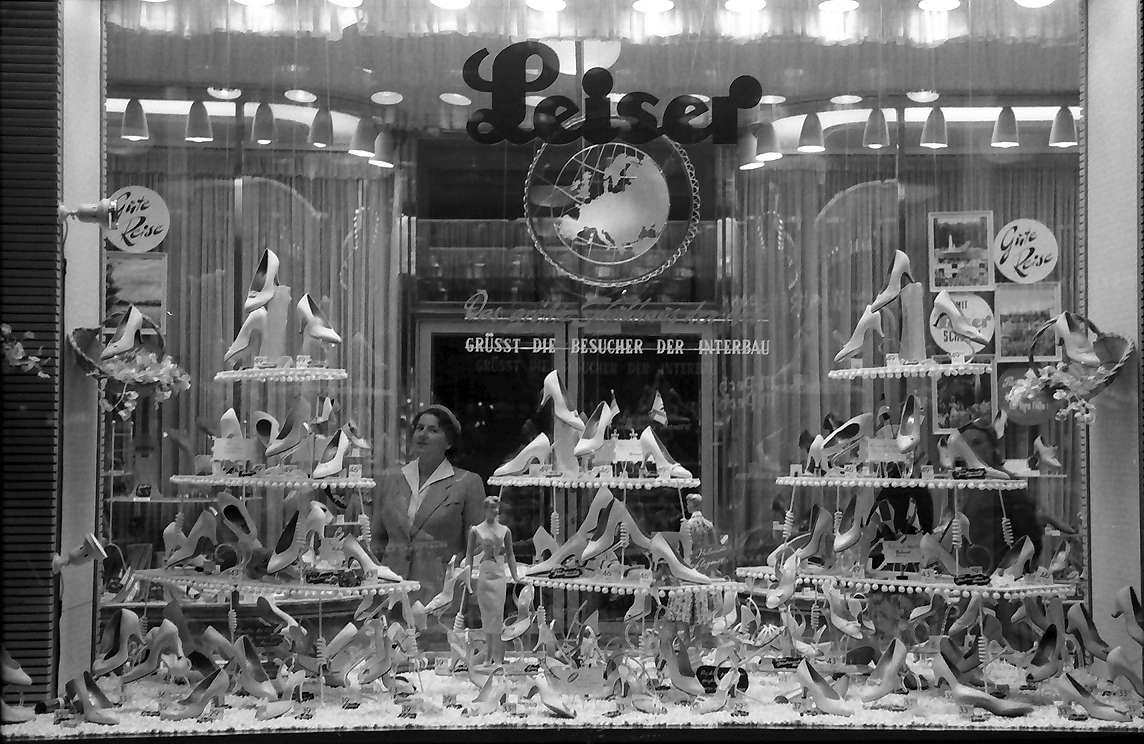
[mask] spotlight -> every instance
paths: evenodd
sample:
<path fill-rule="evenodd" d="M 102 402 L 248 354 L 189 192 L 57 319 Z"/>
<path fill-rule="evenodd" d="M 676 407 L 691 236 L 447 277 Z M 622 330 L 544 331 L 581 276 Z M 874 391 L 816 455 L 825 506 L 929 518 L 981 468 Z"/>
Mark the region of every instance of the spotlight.
<path fill-rule="evenodd" d="M 1013 109 L 1009 106 L 1005 106 L 1001 110 L 995 123 L 991 139 L 991 146 L 998 148 L 1011 148 L 1019 146 L 1018 128 Z"/>
<path fill-rule="evenodd" d="M 138 99 L 133 97 L 128 102 L 123 115 L 121 125 L 121 138 L 130 141 L 143 141 L 149 139 L 149 129 L 146 115 Z"/>
<path fill-rule="evenodd" d="M 797 148 L 798 152 L 808 154 L 825 152 L 824 137 L 821 122 L 817 114 L 813 112 L 806 115 L 801 130 Z"/>

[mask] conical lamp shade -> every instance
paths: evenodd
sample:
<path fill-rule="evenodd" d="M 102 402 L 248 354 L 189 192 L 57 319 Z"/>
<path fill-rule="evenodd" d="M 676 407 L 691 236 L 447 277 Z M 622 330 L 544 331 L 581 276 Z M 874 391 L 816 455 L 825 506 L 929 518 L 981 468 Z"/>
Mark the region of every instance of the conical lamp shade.
<path fill-rule="evenodd" d="M 999 148 L 1009 148 L 1019 146 L 1017 125 L 1013 109 L 1006 105 L 1001 111 L 995 123 L 991 140 L 991 146 Z"/>
<path fill-rule="evenodd" d="M 359 120 L 352 138 L 349 153 L 356 156 L 370 158 L 375 154 L 374 149 L 374 144 L 376 133 L 376 129 L 371 118 L 367 116 L 363 116 Z"/>
<path fill-rule="evenodd" d="M 756 159 L 756 150 L 757 142 L 755 134 L 748 129 L 740 133 L 738 139 L 738 166 L 739 170 L 751 170 L 762 167 L 764 162 Z"/>
<path fill-rule="evenodd" d="M 202 143 L 213 141 L 213 130 L 209 115 L 204 104 L 201 100 L 195 100 L 192 104 L 188 116 L 185 137 L 186 141 Z"/>
<path fill-rule="evenodd" d="M 812 112 L 806 115 L 800 134 L 797 150 L 802 153 L 820 153 L 825 151 L 823 132 L 820 120 L 817 114 Z"/>
<path fill-rule="evenodd" d="M 276 122 L 272 109 L 268 103 L 263 102 L 258 105 L 254 118 L 252 130 L 252 139 L 258 144 L 264 145 L 271 144 L 276 138 Z"/>
<path fill-rule="evenodd" d="M 948 130 L 943 111 L 940 107 L 933 107 L 928 115 L 923 128 L 920 145 L 930 149 L 939 149 L 948 147 Z"/>
<path fill-rule="evenodd" d="M 781 159 L 783 155 L 778 145 L 776 133 L 772 122 L 762 122 L 756 129 L 755 135 L 757 140 L 756 151 L 756 159 L 765 162 Z"/>
<path fill-rule="evenodd" d="M 863 146 L 869 149 L 883 149 L 889 147 L 890 143 L 889 131 L 886 118 L 881 108 L 874 108 L 868 117 L 863 134 Z"/>
<path fill-rule="evenodd" d="M 395 168 L 396 158 L 393 140 L 389 130 L 382 128 L 377 135 L 373 143 L 373 153 L 368 162 L 374 165 L 385 168 Z"/>
<path fill-rule="evenodd" d="M 138 99 L 130 99 L 124 112 L 121 124 L 121 138 L 130 141 L 141 141 L 149 139 L 149 129 L 146 115 Z"/>
<path fill-rule="evenodd" d="M 325 107 L 321 107 L 317 111 L 311 125 L 308 141 L 313 147 L 323 148 L 328 147 L 332 142 L 333 138 L 332 129 L 332 118 L 329 109 Z"/>
<path fill-rule="evenodd" d="M 1061 106 L 1056 114 L 1050 131 L 1049 146 L 1061 148 L 1076 146 L 1078 142 L 1075 121 L 1070 110 L 1066 106 Z"/>

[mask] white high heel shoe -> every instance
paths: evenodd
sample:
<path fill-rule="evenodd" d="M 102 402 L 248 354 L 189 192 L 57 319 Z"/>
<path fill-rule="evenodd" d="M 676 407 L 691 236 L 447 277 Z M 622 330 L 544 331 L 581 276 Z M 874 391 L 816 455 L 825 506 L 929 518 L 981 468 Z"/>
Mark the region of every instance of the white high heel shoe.
<path fill-rule="evenodd" d="M 290 454 L 299 447 L 310 433 L 306 421 L 308 417 L 308 406 L 300 399 L 287 415 L 277 433 L 272 439 L 265 452 L 267 457 Z"/>
<path fill-rule="evenodd" d="M 596 408 L 587 423 L 580 439 L 574 449 L 574 455 L 578 457 L 590 454 L 603 447 L 605 433 L 617 411 L 608 402 L 601 402 Z"/>
<path fill-rule="evenodd" d="M 256 410 L 253 414 L 253 423 L 254 433 L 262 445 L 264 452 L 277 437 L 281 427 L 277 419 L 271 414 L 265 411 Z"/>
<path fill-rule="evenodd" d="M 648 426 L 641 432 L 639 439 L 641 450 L 641 460 L 646 461 L 650 456 L 656 464 L 658 478 L 692 478 L 692 473 L 677 462 L 670 455 L 652 428 Z"/>
<path fill-rule="evenodd" d="M 903 405 L 896 439 L 896 443 L 899 451 L 904 454 L 908 453 L 916 449 L 921 439 L 921 425 L 923 418 L 918 408 L 916 397 L 911 393 L 906 399 Z"/>
<path fill-rule="evenodd" d="M 278 286 L 277 275 L 279 264 L 279 259 L 273 251 L 266 249 L 263 254 L 253 276 L 244 306 L 244 312 L 249 312 L 267 305 L 273 297 Z"/>
<path fill-rule="evenodd" d="M 880 313 L 872 309 L 868 304 L 864 310 L 850 338 L 846 343 L 837 353 L 833 359 L 834 363 L 838 363 L 860 352 L 864 342 L 866 334 L 872 329 L 880 336 L 884 336 L 881 317 Z"/>
<path fill-rule="evenodd" d="M 494 470 L 493 476 L 505 476 L 518 474 L 526 471 L 530 462 L 535 459 L 541 464 L 546 463 L 552 445 L 546 434 L 541 433 L 512 458 Z"/>
<path fill-rule="evenodd" d="M 1100 366 L 1101 361 L 1095 353 L 1085 325 L 1075 314 L 1066 311 L 1057 316 L 1052 322 L 1052 326 L 1057 343 L 1063 347 L 1065 357 L 1069 360 L 1085 366 Z"/>
<path fill-rule="evenodd" d="M 243 352 L 252 351 L 255 356 L 261 346 L 261 342 L 268 317 L 268 313 L 264 307 L 260 307 L 251 312 L 244 321 L 236 337 L 225 353 L 223 361 L 226 364 Z M 256 345 L 255 340 L 256 334 L 258 339 Z"/>
<path fill-rule="evenodd" d="M 308 336 L 322 342 L 330 344 L 342 344 L 341 336 L 335 332 L 324 317 L 319 307 L 307 292 L 297 303 L 297 314 L 299 325 L 299 334 L 304 333 Z"/>
<path fill-rule="evenodd" d="M 1040 469 L 1046 466 L 1058 469 L 1063 467 L 1056 455 L 1056 447 L 1047 445 L 1043 441 L 1039 434 L 1034 441 L 1033 446 L 1036 453 Z"/>
<path fill-rule="evenodd" d="M 343 461 L 350 448 L 350 441 L 348 436 L 340 429 L 326 447 L 326 454 L 327 458 L 318 464 L 313 471 L 312 479 L 320 479 L 338 475 L 344 468 Z"/>
<path fill-rule="evenodd" d="M 243 433 L 241 424 L 234 408 L 230 408 L 220 417 L 219 428 L 219 438 L 243 438 Z"/>
<path fill-rule="evenodd" d="M 577 414 L 568 407 L 566 398 L 565 389 L 556 370 L 552 370 L 544 379 L 542 389 L 542 398 L 540 403 L 542 407 L 548 400 L 553 400 L 554 416 L 578 431 L 584 431 L 585 426 Z"/>
<path fill-rule="evenodd" d="M 144 320 L 144 315 L 135 305 L 131 305 L 120 321 L 112 338 L 102 351 L 100 356 L 101 360 L 106 360 L 126 353 L 142 346 L 141 331 Z"/>
<path fill-rule="evenodd" d="M 348 562 L 352 560 L 359 564 L 368 579 L 398 582 L 402 581 L 401 577 L 385 565 L 378 563 L 358 541 L 353 535 L 347 535 L 342 542 L 342 551 Z"/>
<path fill-rule="evenodd" d="M 820 467 L 825 463 L 825 469 L 829 470 L 835 458 L 844 452 L 858 445 L 861 439 L 872 436 L 873 432 L 874 418 L 873 413 L 862 413 L 850 419 L 834 430 L 822 440 L 818 452 L 811 451 Z"/>
<path fill-rule="evenodd" d="M 910 262 L 908 256 L 903 251 L 897 250 L 886 286 L 874 299 L 869 307 L 872 312 L 877 312 L 898 297 L 903 286 L 913 281 L 910 271 Z"/>
<path fill-rule="evenodd" d="M 948 292 L 943 290 L 935 298 L 933 306 L 938 315 L 934 322 L 935 328 L 944 316 L 949 322 L 949 330 L 964 339 L 986 346 L 990 341 L 981 334 L 955 304 Z"/>
<path fill-rule="evenodd" d="M 989 466 L 982 462 L 975 452 L 958 431 L 955 430 L 940 440 L 938 445 L 940 462 L 943 467 L 951 470 L 955 468 L 958 461 L 964 462 L 964 467 L 971 469 L 983 469 L 985 477 L 997 479 L 1010 479 L 1010 474 Z"/>

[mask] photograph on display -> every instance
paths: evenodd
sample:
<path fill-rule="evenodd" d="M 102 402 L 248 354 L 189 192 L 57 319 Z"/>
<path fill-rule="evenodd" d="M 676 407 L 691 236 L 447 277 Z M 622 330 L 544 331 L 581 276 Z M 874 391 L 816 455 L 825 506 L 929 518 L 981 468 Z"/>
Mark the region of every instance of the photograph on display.
<path fill-rule="evenodd" d="M 970 212 L 933 212 L 928 214 L 928 236 L 930 279 L 930 291 L 937 292 L 943 290 L 974 291 L 991 290 L 994 286 L 994 276 L 991 253 L 993 230 L 993 211 L 974 211 Z"/>
<path fill-rule="evenodd" d="M 109 318 L 124 312 L 133 304 L 150 320 L 158 326 L 160 333 L 166 332 L 167 275 L 167 255 L 160 253 L 135 254 L 131 253 L 108 253 L 105 280 L 105 317 Z"/>
<path fill-rule="evenodd" d="M 988 373 L 976 375 L 941 376 L 933 379 L 931 405 L 934 434 L 948 433 L 976 419 L 992 421 L 995 396 L 993 375 Z"/>
<path fill-rule="evenodd" d="M 996 350 L 999 360 L 1006 361 L 1027 360 L 1036 331 L 1061 312 L 1060 285 L 1054 282 L 1035 284 L 998 284 L 995 294 L 995 312 L 997 321 Z M 1047 361 L 1060 358 L 1053 333 L 1049 331 L 1039 337 L 1033 350 L 1035 361 Z"/>

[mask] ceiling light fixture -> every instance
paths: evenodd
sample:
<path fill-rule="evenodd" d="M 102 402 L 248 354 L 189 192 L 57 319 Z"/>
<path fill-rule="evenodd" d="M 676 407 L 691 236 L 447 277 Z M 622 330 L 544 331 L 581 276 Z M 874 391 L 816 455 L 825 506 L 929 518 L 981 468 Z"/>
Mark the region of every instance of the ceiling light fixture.
<path fill-rule="evenodd" d="M 1033 9 L 1037 9 L 1045 7 L 1052 4 L 1055 0 L 1014 0 L 1016 4 L 1024 8 Z"/>
<path fill-rule="evenodd" d="M 824 137 L 821 122 L 817 113 L 812 112 L 805 116 L 801 129 L 797 148 L 797 152 L 808 154 L 825 152 Z"/>
<path fill-rule="evenodd" d="M 445 92 L 440 94 L 439 95 L 439 99 L 445 103 L 456 106 L 469 106 L 473 101 L 467 96 L 463 94 L 454 92 Z"/>
<path fill-rule="evenodd" d="M 1011 148 L 1019 146 L 1018 128 L 1013 109 L 1009 106 L 1004 106 L 997 117 L 991 139 L 991 146 L 998 148 Z"/>
<path fill-rule="evenodd" d="M 377 135 L 373 144 L 374 153 L 368 162 L 373 165 L 385 168 L 395 168 L 396 159 L 393 140 L 389 130 L 382 128 Z"/>
<path fill-rule="evenodd" d="M 918 90 L 908 91 L 906 95 L 908 99 L 914 102 L 923 104 L 928 103 L 932 103 L 938 100 L 940 95 L 937 91 L 930 89 Z"/>
<path fill-rule="evenodd" d="M 918 5 L 919 10 L 930 12 L 948 12 L 956 9 L 961 6 L 960 0 L 919 0 Z"/>
<path fill-rule="evenodd" d="M 205 91 L 213 98 L 220 100 L 237 100 L 242 94 L 242 90 L 237 88 L 210 86 Z"/>
<path fill-rule="evenodd" d="M 749 129 L 744 129 L 740 134 L 738 138 L 738 154 L 739 170 L 745 171 L 752 170 L 763 167 L 765 165 L 764 161 L 757 159 L 756 155 L 757 151 L 757 142 L 755 134 Z"/>
<path fill-rule="evenodd" d="M 1078 142 L 1075 121 L 1071 112 L 1067 107 L 1061 106 L 1055 116 L 1052 124 L 1048 143 L 1050 147 L 1063 148 L 1076 146 Z"/>
<path fill-rule="evenodd" d="M 250 7 L 265 7 L 274 4 L 275 0 L 235 0 L 240 4 Z"/>
<path fill-rule="evenodd" d="M 333 139 L 332 130 L 332 120 L 330 112 L 328 108 L 323 106 L 318 109 L 311 124 L 308 140 L 311 145 L 318 148 L 326 148 L 331 144 Z"/>
<path fill-rule="evenodd" d="M 944 113 L 940 107 L 933 107 L 926 118 L 919 145 L 929 149 L 942 149 L 948 147 L 948 129 Z"/>
<path fill-rule="evenodd" d="M 890 144 L 889 130 L 885 115 L 880 107 L 876 107 L 871 110 L 866 122 L 863 134 L 862 146 L 870 149 L 877 150 L 888 148 Z"/>
<path fill-rule="evenodd" d="M 670 11 L 674 8 L 674 4 L 673 0 L 635 0 L 632 5 L 633 10 L 647 14 L 653 14 L 664 13 Z"/>
<path fill-rule="evenodd" d="M 856 0 L 820 0 L 818 7 L 820 11 L 840 13 L 857 10 L 860 3 Z"/>
<path fill-rule="evenodd" d="M 470 0 L 431 0 L 432 4 L 437 7 L 444 10 L 461 10 L 467 8 L 470 4 Z"/>
<path fill-rule="evenodd" d="M 190 142 L 201 143 L 213 141 L 213 130 L 210 118 L 202 99 L 196 99 L 191 105 L 188 116 L 185 133 L 185 140 Z"/>
<path fill-rule="evenodd" d="M 755 159 L 764 162 L 774 161 L 782 158 L 783 155 L 778 145 L 777 136 L 772 122 L 763 122 L 756 127 L 755 136 L 757 140 Z"/>
<path fill-rule="evenodd" d="M 766 105 L 775 105 L 784 103 L 786 100 L 785 96 L 778 94 L 764 94 L 760 99 L 760 103 Z"/>
<path fill-rule="evenodd" d="M 376 135 L 376 129 L 371 118 L 363 115 L 359 119 L 354 131 L 348 153 L 360 157 L 372 158 L 375 153 L 373 149 Z"/>
<path fill-rule="evenodd" d="M 402 102 L 405 99 L 402 93 L 395 91 L 382 90 L 372 94 L 370 98 L 372 102 L 381 105 L 395 105 Z"/>
<path fill-rule="evenodd" d="M 143 141 L 149 139 L 149 129 L 146 115 L 138 98 L 132 98 L 128 102 L 121 121 L 121 132 L 120 137 L 125 140 L 134 141 Z"/>
<path fill-rule="evenodd" d="M 252 130 L 252 138 L 258 145 L 267 145 L 272 143 L 276 138 L 276 121 L 272 110 L 270 106 L 267 102 L 262 102 L 258 104 L 253 121 Z"/>
<path fill-rule="evenodd" d="M 330 3 L 344 8 L 359 8 L 362 4 L 362 0 L 329 0 Z"/>
<path fill-rule="evenodd" d="M 854 94 L 842 94 L 831 97 L 830 102 L 839 105 L 851 105 L 859 103 L 863 100 L 862 96 Z"/>
<path fill-rule="evenodd" d="M 735 13 L 744 13 L 762 11 L 766 6 L 766 0 L 725 0 L 724 6 L 727 11 Z"/>
<path fill-rule="evenodd" d="M 285 97 L 293 102 L 306 104 L 315 102 L 317 99 L 317 95 L 307 90 L 299 88 L 289 89 L 284 92 Z"/>
<path fill-rule="evenodd" d="M 565 0 L 526 0 L 526 5 L 532 9 L 541 12 L 558 12 L 563 10 L 567 7 Z"/>

